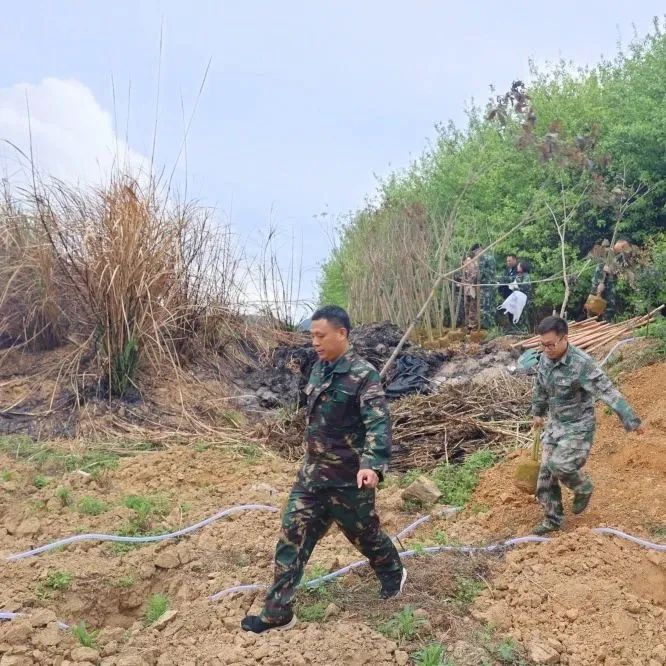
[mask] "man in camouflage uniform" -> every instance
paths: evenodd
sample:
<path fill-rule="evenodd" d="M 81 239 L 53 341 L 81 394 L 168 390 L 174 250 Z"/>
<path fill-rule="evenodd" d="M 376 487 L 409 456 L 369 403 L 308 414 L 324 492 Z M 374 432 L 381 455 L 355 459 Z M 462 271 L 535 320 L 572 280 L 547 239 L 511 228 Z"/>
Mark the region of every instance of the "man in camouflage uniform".
<path fill-rule="evenodd" d="M 471 253 L 466 259 L 463 265 L 462 274 L 464 305 L 464 313 L 465 325 L 468 333 L 479 328 L 479 315 L 480 311 L 479 294 L 479 273 L 478 262 Z"/>
<path fill-rule="evenodd" d="M 482 329 L 489 330 L 494 327 L 496 310 L 495 303 L 497 286 L 496 263 L 494 256 L 491 253 L 487 252 L 478 257 L 480 288 L 480 321 Z M 482 250 L 481 246 L 475 246 L 477 256 Z"/>
<path fill-rule="evenodd" d="M 614 244 L 611 252 L 607 239 L 596 254 L 603 252 L 605 256 L 597 265 L 592 277 L 591 294 L 602 297 L 607 304 L 603 314 L 604 319 L 610 321 L 617 314 L 616 289 L 616 284 L 618 276 L 627 263 L 632 251 L 632 246 L 627 240 L 621 239 Z"/>
<path fill-rule="evenodd" d="M 642 432 L 641 421 L 599 366 L 592 358 L 568 342 L 568 326 L 566 321 L 558 317 L 546 317 L 537 328 L 544 351 L 538 365 L 534 386 L 532 406 L 535 427 L 542 427 L 546 413 L 549 418 L 541 437 L 543 452 L 537 488 L 537 496 L 544 510 L 545 518 L 534 530 L 534 534 L 543 534 L 559 529 L 564 519 L 560 481 L 574 493 L 572 510 L 575 515 L 584 512 L 594 489 L 590 477 L 581 471 L 589 455 L 595 432 L 595 402 L 600 399 L 616 412 L 627 430 Z"/>
<path fill-rule="evenodd" d="M 374 367 L 355 353 L 348 340 L 350 325 L 347 313 L 336 306 L 326 306 L 313 313 L 311 329 L 314 347 L 319 357 L 304 391 L 306 398 L 305 458 L 289 497 L 282 519 L 282 532 L 276 548 L 274 582 L 268 591 L 260 616 L 248 616 L 240 623 L 243 629 L 257 633 L 276 628 L 285 629 L 295 625 L 292 602 L 304 568 L 317 542 L 335 522 L 348 540 L 367 557 L 381 583 L 381 597 L 387 599 L 399 595 L 406 580 L 406 573 L 394 544 L 381 530 L 375 507 L 375 488 L 387 470 L 391 446 L 390 415 L 378 372 Z"/>

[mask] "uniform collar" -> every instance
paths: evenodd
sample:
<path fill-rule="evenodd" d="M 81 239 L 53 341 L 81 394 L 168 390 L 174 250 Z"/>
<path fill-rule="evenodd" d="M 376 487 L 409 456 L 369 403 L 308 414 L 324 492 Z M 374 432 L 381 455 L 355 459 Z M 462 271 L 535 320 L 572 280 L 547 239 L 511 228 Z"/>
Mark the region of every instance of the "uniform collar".
<path fill-rule="evenodd" d="M 567 349 L 565 353 L 554 365 L 556 365 L 560 364 L 565 365 L 565 366 L 569 364 L 569 359 L 571 352 L 571 346 L 569 342 L 567 345 Z"/>
<path fill-rule="evenodd" d="M 355 352 L 352 345 L 350 343 L 348 350 L 333 363 L 327 362 L 323 364 L 325 374 L 334 373 L 343 374 L 348 373 L 351 368 L 352 360 Z"/>

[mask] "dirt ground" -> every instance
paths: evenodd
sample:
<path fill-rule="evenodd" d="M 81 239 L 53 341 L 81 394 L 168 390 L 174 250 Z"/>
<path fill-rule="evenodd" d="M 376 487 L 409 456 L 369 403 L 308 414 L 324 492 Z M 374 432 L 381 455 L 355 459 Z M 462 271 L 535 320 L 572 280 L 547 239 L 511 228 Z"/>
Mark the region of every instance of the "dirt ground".
<path fill-rule="evenodd" d="M 102 664 L 106 666 L 256 664 L 275 666 L 286 664 L 408 664 L 421 646 L 434 641 L 444 644 L 450 665 L 555 663 L 583 666 L 595 664 L 660 666 L 666 663 L 666 556 L 590 530 L 604 524 L 664 543 L 666 534 L 666 363 L 641 369 L 625 379 L 622 388 L 647 423 L 645 436 L 626 435 L 616 417 L 599 409 L 599 430 L 589 465 L 597 488 L 588 512 L 570 519 L 550 544 L 521 546 L 503 556 L 422 556 L 406 561 L 410 579 L 404 600 L 381 605 L 373 577 L 362 571 L 347 576 L 336 591 L 313 601 L 326 606 L 325 616 L 301 622 L 289 633 L 257 637 L 243 633 L 238 624 L 247 610 L 260 607 L 261 594 L 236 595 L 212 604 L 207 596 L 233 585 L 269 581 L 280 514 L 254 510 L 223 519 L 181 540 L 122 550 L 109 544 L 85 542 L 2 566 L 0 570 L 0 611 L 25 612 L 28 618 L 0 624 L 0 666 Z M 80 532 L 136 531 L 139 520 L 136 498 L 149 498 L 151 510 L 140 527 L 145 532 L 166 532 L 193 523 L 225 507 L 254 502 L 282 506 L 297 466 L 249 446 L 231 451 L 206 444 L 139 453 L 102 472 L 92 474 L 63 470 L 56 456 L 19 457 L 6 441 L 0 456 L 0 557 Z M 435 517 L 402 543 L 406 548 L 443 543 L 483 544 L 527 533 L 541 515 L 534 499 L 515 490 L 511 481 L 518 454 L 485 473 L 468 510 L 456 518 Z M 314 575 L 360 559 L 335 529 L 317 547 L 308 571 Z M 385 530 L 393 535 L 417 517 L 404 508 L 398 484 L 392 481 L 377 496 Z M 407 603 L 420 610 L 425 618 L 415 638 L 391 637 L 378 632 L 383 623 Z M 84 621 L 88 629 L 100 630 L 91 649 L 56 625 L 56 618 L 71 625 Z M 150 597 L 157 593 L 169 598 L 169 611 L 149 627 L 144 620 Z M 74 443 L 63 455 L 79 454 Z M 476 583 L 468 595 L 465 580 Z M 499 643 L 516 649 L 494 650 Z"/>

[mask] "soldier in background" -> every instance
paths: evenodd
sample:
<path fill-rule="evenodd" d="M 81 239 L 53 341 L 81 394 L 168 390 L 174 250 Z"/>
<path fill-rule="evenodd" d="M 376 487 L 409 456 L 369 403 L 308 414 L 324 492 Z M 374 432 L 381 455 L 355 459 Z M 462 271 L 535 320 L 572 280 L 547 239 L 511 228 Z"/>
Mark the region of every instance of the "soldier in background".
<path fill-rule="evenodd" d="M 482 248 L 478 243 L 473 249 L 478 257 L 479 276 L 480 286 L 480 320 L 481 328 L 485 330 L 489 330 L 494 327 L 496 311 L 495 304 L 497 289 L 496 262 L 494 256 L 488 252 L 481 254 Z"/>
<path fill-rule="evenodd" d="M 599 366 L 591 357 L 568 342 L 568 326 L 566 320 L 552 316 L 544 319 L 537 328 L 544 351 L 537 367 L 532 402 L 532 410 L 535 428 L 543 426 L 547 414 L 548 419 L 542 435 L 543 453 L 537 488 L 537 496 L 544 510 L 544 520 L 533 530 L 534 534 L 541 535 L 560 529 L 564 516 L 560 482 L 574 493 L 572 509 L 573 514 L 583 513 L 589 502 L 593 491 L 592 480 L 582 470 L 587 461 L 595 432 L 595 401 L 601 400 L 616 412 L 627 430 L 642 433 L 641 421 Z"/>
<path fill-rule="evenodd" d="M 240 622 L 243 630 L 261 633 L 273 629 L 288 629 L 295 625 L 292 602 L 306 564 L 317 542 L 335 522 L 350 542 L 367 557 L 381 584 L 380 596 L 385 599 L 397 597 L 405 585 L 406 573 L 394 544 L 381 530 L 375 507 L 375 489 L 387 470 L 391 446 L 390 415 L 378 372 L 373 366 L 355 353 L 349 342 L 350 322 L 346 312 L 337 306 L 325 306 L 312 314 L 311 335 L 319 360 L 314 366 L 308 383 L 304 390 L 307 401 L 305 441 L 306 455 L 282 516 L 282 532 L 276 548 L 274 584 L 269 588 L 261 615 L 249 615 Z"/>
<path fill-rule="evenodd" d="M 603 314 L 604 319 L 611 320 L 617 313 L 616 290 L 616 284 L 619 274 L 630 263 L 633 250 L 631 243 L 625 239 L 616 241 L 611 250 L 610 243 L 606 240 L 599 246 L 595 246 L 591 254 L 599 260 L 592 277 L 591 294 L 603 298 L 606 302 L 606 307 Z"/>
<path fill-rule="evenodd" d="M 474 256 L 474 251 L 470 251 L 463 265 L 462 274 L 464 306 L 464 314 L 466 330 L 469 333 L 479 328 L 479 315 L 480 311 L 479 294 L 479 274 L 478 261 Z"/>

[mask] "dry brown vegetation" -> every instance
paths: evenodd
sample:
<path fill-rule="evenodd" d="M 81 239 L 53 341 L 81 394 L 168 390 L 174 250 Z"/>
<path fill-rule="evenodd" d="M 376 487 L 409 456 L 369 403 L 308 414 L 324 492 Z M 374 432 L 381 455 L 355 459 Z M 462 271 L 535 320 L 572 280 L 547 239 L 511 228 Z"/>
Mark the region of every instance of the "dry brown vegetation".
<path fill-rule="evenodd" d="M 136 395 L 148 388 L 168 412 L 164 421 L 153 414 L 153 427 L 194 433 L 220 434 L 217 425 L 233 420 L 209 414 L 230 411 L 224 401 L 224 370 L 230 372 L 264 358 L 280 334 L 269 324 L 251 326 L 240 314 L 240 287 L 241 255 L 228 227 L 221 227 L 210 217 L 210 211 L 195 204 L 173 201 L 158 182 L 117 173 L 105 187 L 73 187 L 60 182 L 37 182 L 31 189 L 13 193 L 6 188 L 0 209 L 0 370 L 4 389 L 0 413 L 3 417 L 42 416 L 64 406 L 93 413 L 87 402 Z M 190 370 L 194 364 L 205 370 L 195 376 Z M 16 377 L 22 373 L 25 380 L 18 389 Z M 202 395 L 217 406 L 203 404 Z M 168 392 L 156 390 L 166 385 Z"/>

